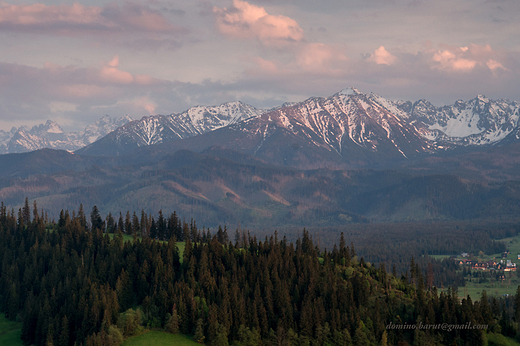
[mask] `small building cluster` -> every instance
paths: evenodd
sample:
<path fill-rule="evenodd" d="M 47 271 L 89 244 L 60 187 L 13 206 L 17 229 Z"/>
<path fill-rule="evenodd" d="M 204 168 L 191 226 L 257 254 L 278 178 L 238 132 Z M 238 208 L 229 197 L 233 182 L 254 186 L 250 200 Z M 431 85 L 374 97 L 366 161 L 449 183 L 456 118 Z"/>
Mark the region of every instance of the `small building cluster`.
<path fill-rule="evenodd" d="M 517 267 L 515 263 L 510 260 L 505 260 L 503 259 L 498 262 L 494 260 L 484 261 L 486 262 L 480 262 L 464 258 L 459 260 L 458 260 L 460 265 L 465 266 L 471 266 L 471 269 L 475 270 L 492 271 L 502 271 L 506 272 L 511 271 L 516 271 Z"/>

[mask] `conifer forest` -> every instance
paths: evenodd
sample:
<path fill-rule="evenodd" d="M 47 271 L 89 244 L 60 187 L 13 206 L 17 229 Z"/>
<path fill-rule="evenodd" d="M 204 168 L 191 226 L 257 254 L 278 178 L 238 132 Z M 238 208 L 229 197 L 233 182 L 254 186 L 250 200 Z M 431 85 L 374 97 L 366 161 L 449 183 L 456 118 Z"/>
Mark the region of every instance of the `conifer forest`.
<path fill-rule="evenodd" d="M 275 233 L 261 240 L 239 229 L 231 237 L 226 228 L 220 228 L 213 234 L 208 230 L 197 228 L 195 221 L 183 222 L 176 214 L 152 216 L 144 214 L 113 218 L 110 214 L 105 222 L 95 206 L 88 217 L 80 206 L 79 212 L 63 211 L 57 222 L 49 221 L 36 205 L 27 204 L 16 213 L 2 205 L 0 211 L 0 310 L 9 319 L 22 321 L 21 339 L 25 345 L 54 345 L 61 346 L 84 345 L 119 345 L 127 338 L 148 328 L 189 335 L 197 342 L 208 345 L 447 345 L 487 345 L 487 333 L 516 337 L 520 318 L 519 295 L 501 298 L 487 297 L 485 290 L 479 302 L 468 297 L 459 297 L 453 288 L 440 289 L 435 286 L 432 268 L 421 268 L 412 258 L 409 269 L 401 275 L 389 272 L 383 262 L 377 266 L 363 260 L 342 233 L 331 251 L 319 248 L 305 229 L 293 243 Z M 134 239 L 125 241 L 125 235 L 132 235 Z"/>

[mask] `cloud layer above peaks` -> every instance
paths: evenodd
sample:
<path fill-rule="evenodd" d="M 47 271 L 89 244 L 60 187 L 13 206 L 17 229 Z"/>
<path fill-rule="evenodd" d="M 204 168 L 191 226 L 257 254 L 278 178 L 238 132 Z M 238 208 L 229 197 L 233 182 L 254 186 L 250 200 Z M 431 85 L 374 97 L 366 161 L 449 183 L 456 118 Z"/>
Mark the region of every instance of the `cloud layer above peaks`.
<path fill-rule="evenodd" d="M 287 101 L 298 101 L 311 96 L 325 96 L 352 85 L 364 92 L 375 92 L 385 97 L 415 100 L 423 97 L 439 104 L 473 97 L 478 94 L 520 100 L 520 42 L 517 38 L 520 27 L 520 2 L 513 0 L 490 0 L 432 1 L 416 0 L 374 1 L 332 0 L 323 3 L 307 0 L 202 0 L 191 2 L 152 0 L 123 1 L 81 0 L 76 2 L 8 0 L 0 3 L 0 42 L 4 50 L 0 60 L 0 129 L 40 123 L 48 119 L 59 119 L 65 128 L 77 129 L 104 114 L 119 116 L 127 113 L 136 118 L 151 114 L 179 112 L 197 104 L 216 104 L 239 99 L 259 107 L 271 107 Z"/>

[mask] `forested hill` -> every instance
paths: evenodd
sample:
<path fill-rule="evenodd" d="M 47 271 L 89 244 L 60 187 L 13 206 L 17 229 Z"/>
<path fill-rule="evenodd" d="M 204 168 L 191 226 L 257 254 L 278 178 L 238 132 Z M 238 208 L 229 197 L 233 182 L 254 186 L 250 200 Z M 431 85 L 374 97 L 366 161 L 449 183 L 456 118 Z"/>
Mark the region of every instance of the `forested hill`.
<path fill-rule="evenodd" d="M 146 236 L 125 242 L 120 232 L 113 237 L 106 233 L 96 208 L 92 211 L 89 223 L 83 211 L 77 214 L 65 212 L 57 223 L 46 223 L 35 207 L 32 213 L 27 206 L 16 215 L 2 205 L 0 213 L 0 309 L 8 318 L 23 320 L 22 338 L 25 345 L 118 345 L 124 337 L 132 335 L 142 326 L 193 335 L 197 341 L 210 345 L 395 345 L 405 342 L 421 345 L 447 345 L 455 341 L 460 345 L 485 345 L 486 331 L 478 329 L 388 329 L 388 325 L 417 324 L 456 324 L 487 325 L 487 330 L 515 335 L 517 329 L 511 303 L 488 301 L 484 293 L 481 303 L 463 299 L 462 304 L 454 291 L 438 292 L 429 277 L 424 278 L 418 266 L 411 266 L 410 274 L 399 279 L 387 273 L 383 266 L 377 268 L 357 258 L 354 248 L 342 236 L 332 252 L 318 250 L 306 230 L 294 244 L 279 238 L 276 233 L 262 241 L 248 235 L 239 236 L 234 243 L 229 241 L 225 229 L 214 236 L 196 229 L 195 223 L 180 225 L 186 238 L 185 248 L 181 259 L 174 237 L 164 243 Z"/>

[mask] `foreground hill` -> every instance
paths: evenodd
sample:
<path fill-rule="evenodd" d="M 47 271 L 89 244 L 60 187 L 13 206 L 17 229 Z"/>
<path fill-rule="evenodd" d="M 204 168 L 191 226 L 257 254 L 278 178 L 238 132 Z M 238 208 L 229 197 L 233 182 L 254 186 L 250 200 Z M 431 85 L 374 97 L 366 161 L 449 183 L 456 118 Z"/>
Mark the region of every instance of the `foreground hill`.
<path fill-rule="evenodd" d="M 221 229 L 214 236 L 192 224 L 174 222 L 173 228 L 182 231 L 186 240 L 182 263 L 174 238 L 165 242 L 155 241 L 154 231 L 170 228 L 160 213 L 156 223 L 136 216 L 132 226 L 143 238 L 123 243 L 121 232 L 113 238 L 104 232 L 104 225 L 95 208 L 91 214 L 91 228 L 84 213 L 62 212 L 58 222 L 46 222 L 26 206 L 18 219 L 0 207 L 0 309 L 9 319 L 22 318 L 21 338 L 26 345 L 120 345 L 123 340 L 141 332 L 145 326 L 193 335 L 196 341 L 214 345 L 243 344 L 256 345 L 297 344 L 339 345 L 416 344 L 485 346 L 487 332 L 516 334 L 518 328 L 512 317 L 520 314 L 519 308 L 510 309 L 512 299 L 494 300 L 491 306 L 484 291 L 479 303 L 465 298 L 460 301 L 453 289 L 440 293 L 436 287 L 438 280 L 431 271 L 425 276 L 412 259 L 407 274 L 399 278 L 386 272 L 384 264 L 377 267 L 358 258 L 353 245 L 348 246 L 343 233 L 332 251 L 321 250 L 305 230 L 295 244 L 272 234 L 263 241 L 239 232 L 234 244 L 228 240 L 228 234 Z M 425 325 L 449 325 L 442 328 L 402 328 L 421 323 Z M 125 226 L 122 219 L 117 228 Z"/>

